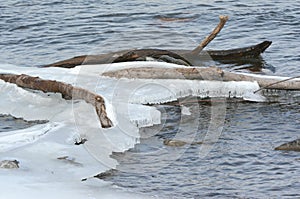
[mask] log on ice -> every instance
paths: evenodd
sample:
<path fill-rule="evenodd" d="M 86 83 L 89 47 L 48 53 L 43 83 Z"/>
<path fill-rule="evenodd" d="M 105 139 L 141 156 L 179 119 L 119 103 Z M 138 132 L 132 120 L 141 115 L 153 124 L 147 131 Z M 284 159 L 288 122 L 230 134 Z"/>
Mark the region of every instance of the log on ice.
<path fill-rule="evenodd" d="M 112 127 L 112 121 L 108 117 L 106 111 L 105 102 L 103 97 L 95 93 L 89 91 L 85 89 L 73 86 L 69 84 L 57 81 L 51 80 L 45 80 L 38 77 L 35 77 L 22 74 L 23 75 L 5 74 L 0 74 L 0 77 L 3 81 L 15 84 L 23 88 L 27 88 L 35 90 L 39 90 L 44 92 L 48 92 L 61 93 L 63 98 L 68 99 L 77 99 L 84 100 L 88 103 L 92 104 L 94 106 L 102 127 L 107 128 Z"/>
<path fill-rule="evenodd" d="M 133 79 L 137 78 L 144 79 L 177 79 L 200 80 L 204 80 L 227 81 L 249 81 L 253 82 L 256 81 L 260 87 L 269 89 L 286 90 L 300 90 L 300 78 L 291 79 L 287 77 L 269 76 L 248 74 L 242 73 L 238 73 L 225 71 L 219 68 L 213 67 L 177 67 L 171 68 L 142 67 L 138 68 L 130 68 L 114 71 L 109 71 L 102 74 L 104 76 L 119 78 L 126 78 Z"/>

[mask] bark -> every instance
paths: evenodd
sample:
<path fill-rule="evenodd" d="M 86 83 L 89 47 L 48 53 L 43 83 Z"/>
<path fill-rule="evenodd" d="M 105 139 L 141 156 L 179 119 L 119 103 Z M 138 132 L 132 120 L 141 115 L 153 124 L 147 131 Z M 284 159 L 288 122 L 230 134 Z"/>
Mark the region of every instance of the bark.
<path fill-rule="evenodd" d="M 112 127 L 112 121 L 108 117 L 106 111 L 105 102 L 102 96 L 82 88 L 72 86 L 72 85 L 57 81 L 51 80 L 45 80 L 38 77 L 34 77 L 22 74 L 23 75 L 5 74 L 0 74 L 0 78 L 6 82 L 12 83 L 17 85 L 23 88 L 27 88 L 47 92 L 61 93 L 63 98 L 68 99 L 77 99 L 84 100 L 88 103 L 92 104 L 94 106 L 102 127 L 107 128 Z"/>
<path fill-rule="evenodd" d="M 175 68 L 164 68 L 144 67 L 139 68 L 132 68 L 106 72 L 101 75 L 118 78 L 130 78 L 153 79 L 177 79 L 200 80 L 205 80 L 228 81 L 257 81 L 260 87 L 271 89 L 286 90 L 300 90 L 300 79 L 298 78 L 293 79 L 289 78 L 281 77 L 245 74 L 236 73 L 232 72 L 225 71 L 219 68 L 213 67 L 203 68 L 205 67 L 197 67 Z M 286 79 L 288 81 L 282 81 Z"/>

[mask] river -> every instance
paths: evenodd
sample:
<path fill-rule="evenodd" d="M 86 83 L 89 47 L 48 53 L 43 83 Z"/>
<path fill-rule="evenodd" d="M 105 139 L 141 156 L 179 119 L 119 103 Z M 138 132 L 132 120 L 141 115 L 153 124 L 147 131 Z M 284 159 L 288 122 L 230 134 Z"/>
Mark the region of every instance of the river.
<path fill-rule="evenodd" d="M 264 40 L 272 40 L 272 44 L 261 57 L 265 73 L 284 76 L 295 76 L 300 74 L 299 62 L 300 58 L 300 1 L 283 0 L 225 1 L 220 0 L 160 1 L 155 0 L 147 1 L 137 0 L 133 1 L 83 0 L 52 1 L 48 0 L 34 1 L 9 0 L 0 4 L 0 64 L 10 64 L 27 67 L 34 67 L 85 54 L 98 54 L 132 48 L 192 49 L 218 24 L 218 15 L 228 15 L 230 19 L 217 37 L 209 45 L 206 49 L 226 49 L 242 47 L 258 43 Z M 119 163 L 119 171 L 105 179 L 129 191 L 170 198 L 291 198 L 300 197 L 300 166 L 299 153 L 274 151 L 275 146 L 299 138 L 300 124 L 299 94 L 280 93 L 281 98 L 271 103 L 248 103 L 233 101 L 222 101 L 222 110 L 226 113 L 221 123 L 222 131 L 217 141 L 205 156 L 201 156 L 201 145 L 192 145 L 182 148 L 167 147 L 162 140 L 174 137 L 178 132 L 193 133 L 194 139 L 202 140 L 212 122 L 213 108 L 210 102 L 182 102 L 192 115 L 182 113 L 180 106 L 172 105 L 157 106 L 162 112 L 164 124 L 158 126 L 142 129 L 141 133 L 150 134 L 132 149 L 122 154 L 113 154 Z M 4 131 L 19 128 L 24 128 L 31 124 L 10 118 L 4 115 L 0 120 L 0 130 Z M 223 64 L 215 62 L 215 65 L 231 69 L 237 67 L 235 63 Z M 158 152 L 162 149 L 176 155 L 172 158 Z M 184 20 L 166 20 L 166 19 L 178 18 Z"/>

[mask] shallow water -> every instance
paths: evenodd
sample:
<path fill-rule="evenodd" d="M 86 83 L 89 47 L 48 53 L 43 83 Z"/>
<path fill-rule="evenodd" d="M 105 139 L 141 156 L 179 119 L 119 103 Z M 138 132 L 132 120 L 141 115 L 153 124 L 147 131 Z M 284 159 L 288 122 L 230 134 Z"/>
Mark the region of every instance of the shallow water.
<path fill-rule="evenodd" d="M 285 197 L 299 197 L 298 189 L 300 188 L 299 175 L 300 160 L 298 152 L 281 152 L 273 150 L 275 146 L 298 137 L 300 112 L 299 103 L 291 104 L 274 103 L 270 104 L 260 104 L 228 102 L 226 106 L 226 117 L 224 121 L 222 134 L 205 157 L 200 156 L 204 152 L 199 145 L 189 145 L 182 147 L 165 146 L 163 140 L 173 137 L 185 131 L 186 137 L 190 137 L 190 133 L 182 120 L 179 107 L 160 106 L 167 112 L 166 119 L 166 124 L 162 130 L 150 139 L 142 139 L 140 144 L 124 154 L 117 154 L 113 155 L 121 164 L 116 168 L 120 171 L 112 176 L 105 178 L 105 180 L 112 181 L 117 185 L 126 187 L 138 192 L 143 192 L 171 198 L 201 198 L 205 197 L 220 198 L 263 198 L 268 197 L 273 198 L 278 196 Z M 211 111 L 209 105 L 200 103 L 198 109 L 203 117 L 199 118 L 199 127 L 194 136 L 194 141 L 202 141 L 205 135 L 210 121 Z M 157 127 L 151 127 L 143 131 L 155 131 Z M 158 153 L 165 149 L 168 153 Z M 166 157 L 175 154 L 174 158 Z M 195 107 L 195 103 L 188 105 Z"/>
<path fill-rule="evenodd" d="M 10 115 L 4 115 L 0 114 L 0 133 L 3 132 L 16 130 L 30 127 L 31 126 L 35 126 L 33 125 L 39 124 L 46 123 L 46 121 L 28 121 L 24 120 L 21 118 L 16 118 Z"/>
<path fill-rule="evenodd" d="M 226 49 L 251 45 L 268 39 L 274 42 L 262 56 L 262 61 L 267 73 L 273 72 L 277 75 L 295 76 L 300 74 L 299 62 L 300 40 L 300 1 L 229 1 L 164 1 L 95 1 L 91 0 L 61 1 L 30 1 L 10 0 L 0 4 L 0 54 L 1 62 L 27 67 L 43 65 L 78 55 L 102 53 L 132 48 L 192 49 L 218 24 L 218 15 L 229 15 L 230 19 L 219 35 L 207 48 L 212 49 Z M 218 141 L 205 157 L 199 157 L 201 146 L 193 146 L 181 149 L 171 148 L 163 145 L 163 140 L 175 136 L 180 132 L 192 139 L 201 140 L 207 131 L 212 111 L 210 104 L 194 103 L 188 105 L 192 114 L 182 117 L 178 106 L 161 106 L 162 113 L 166 112 L 164 125 L 141 130 L 148 139 L 142 139 L 141 143 L 127 153 L 115 155 L 121 164 L 119 173 L 107 179 L 130 190 L 168 197 L 183 198 L 200 197 L 257 198 L 285 196 L 290 197 L 299 197 L 299 153 L 273 151 L 274 146 L 299 138 L 299 99 L 294 100 L 280 99 L 280 102 L 258 104 L 225 102 L 226 115 Z M 1 118 L 0 129 L 7 130 L 7 126 L 18 128 L 25 128 L 26 124 L 17 125 L 17 121 L 12 122 Z M 162 21 L 162 17 L 179 18 L 187 18 L 183 21 Z M 233 68 L 239 64 L 231 63 L 227 64 L 213 63 L 222 67 Z M 128 167 L 132 171 L 142 172 L 128 172 Z"/>

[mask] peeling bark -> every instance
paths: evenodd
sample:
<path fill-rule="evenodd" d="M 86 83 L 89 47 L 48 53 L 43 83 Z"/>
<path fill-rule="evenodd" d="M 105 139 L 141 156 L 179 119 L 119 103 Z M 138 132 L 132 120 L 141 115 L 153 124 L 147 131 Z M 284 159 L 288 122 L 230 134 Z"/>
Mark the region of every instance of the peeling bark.
<path fill-rule="evenodd" d="M 0 74 L 0 78 L 6 82 L 12 83 L 17 85 L 23 88 L 27 88 L 35 90 L 39 90 L 44 92 L 48 92 L 61 93 L 64 99 L 77 99 L 84 100 L 88 103 L 92 104 L 94 106 L 102 127 L 104 128 L 108 128 L 113 126 L 112 121 L 108 117 L 106 111 L 105 102 L 102 96 L 82 88 L 72 86 L 71 84 L 67 84 L 62 82 L 51 80 L 45 80 L 38 77 L 34 77 L 22 74 L 23 75 L 5 74 Z"/>

